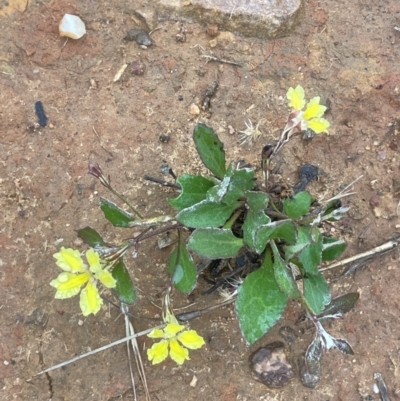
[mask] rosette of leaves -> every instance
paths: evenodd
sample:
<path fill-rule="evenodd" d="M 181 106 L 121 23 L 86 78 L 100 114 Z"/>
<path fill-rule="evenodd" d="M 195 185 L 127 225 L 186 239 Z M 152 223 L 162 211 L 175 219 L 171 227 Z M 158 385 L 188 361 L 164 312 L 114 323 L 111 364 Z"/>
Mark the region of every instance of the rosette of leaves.
<path fill-rule="evenodd" d="M 258 254 L 263 261 L 259 269 L 249 274 L 239 288 L 235 306 L 243 336 L 248 344 L 252 344 L 274 326 L 284 311 L 289 299 L 300 299 L 310 314 L 318 316 L 331 301 L 331 296 L 328 284 L 322 274 L 318 270 L 318 266 L 322 261 L 336 259 L 345 250 L 345 244 L 342 240 L 323 237 L 316 223 L 322 221 L 328 207 L 321 207 L 315 214 L 309 213 L 313 199 L 308 192 L 301 192 L 284 201 L 280 213 L 282 218 L 274 220 L 265 212 L 271 202 L 267 193 L 256 190 L 254 169 L 235 167 L 233 163 L 227 164 L 223 145 L 213 130 L 205 124 L 197 124 L 193 133 L 194 142 L 201 160 L 211 173 L 207 178 L 201 175 L 182 174 L 177 180 L 182 189 L 180 195 L 174 199 L 169 199 L 169 203 L 178 211 L 176 218 L 178 222 L 192 230 L 188 240 L 186 250 L 182 240 L 171 256 L 171 260 L 178 260 L 180 253 L 186 254 L 188 250 L 208 259 L 235 258 L 244 246 Z M 231 229 L 240 215 L 242 219 L 241 236 Z M 298 287 L 296 279 L 303 280 L 302 291 Z M 195 286 L 195 274 L 190 274 Z M 295 277 L 293 267 L 300 275 Z M 185 269 L 180 269 L 182 277 Z"/>

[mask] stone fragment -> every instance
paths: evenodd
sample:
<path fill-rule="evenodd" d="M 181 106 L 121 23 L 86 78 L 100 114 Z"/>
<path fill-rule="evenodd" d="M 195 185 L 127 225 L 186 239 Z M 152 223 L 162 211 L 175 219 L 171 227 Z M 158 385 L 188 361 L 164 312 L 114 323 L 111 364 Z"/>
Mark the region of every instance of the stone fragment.
<path fill-rule="evenodd" d="M 229 0 L 159 0 L 158 15 L 159 20 L 183 18 L 192 22 L 197 22 L 218 25 L 221 30 L 226 30 L 240 33 L 245 36 L 252 37 L 266 38 L 270 39 L 285 36 L 291 33 L 300 22 L 304 5 L 304 0 L 252 0 L 233 2 Z"/>
<path fill-rule="evenodd" d="M 140 60 L 134 60 L 131 64 L 131 73 L 134 75 L 143 75 L 145 70 L 145 66 L 143 64 Z"/>
<path fill-rule="evenodd" d="M 281 388 L 289 381 L 295 377 L 295 375 L 291 365 L 287 361 L 284 348 L 284 344 L 281 342 L 274 342 L 258 349 L 249 357 L 250 366 L 254 379 L 261 382 L 271 388 Z"/>
<path fill-rule="evenodd" d="M 60 36 L 68 37 L 74 39 L 79 39 L 86 34 L 85 23 L 77 16 L 69 14 L 65 14 L 60 22 L 59 27 L 59 32 Z"/>
<path fill-rule="evenodd" d="M 134 41 L 140 45 L 149 46 L 151 46 L 153 42 L 149 35 L 149 33 L 142 29 L 135 29 L 135 28 L 129 30 L 124 38 L 126 40 L 130 41 Z"/>
<path fill-rule="evenodd" d="M 283 326 L 279 329 L 279 333 L 282 338 L 289 344 L 293 342 L 297 339 L 297 335 L 295 331 L 291 327 L 287 326 Z"/>
<path fill-rule="evenodd" d="M 191 104 L 190 107 L 190 114 L 196 116 L 198 116 L 200 113 L 200 108 L 195 104 Z"/>

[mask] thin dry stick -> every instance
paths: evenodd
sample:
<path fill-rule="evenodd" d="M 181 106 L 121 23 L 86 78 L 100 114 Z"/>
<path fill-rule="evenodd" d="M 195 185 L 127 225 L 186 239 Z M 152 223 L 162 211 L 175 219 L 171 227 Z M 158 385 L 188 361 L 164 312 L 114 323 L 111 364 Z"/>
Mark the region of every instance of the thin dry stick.
<path fill-rule="evenodd" d="M 102 141 L 94 126 L 92 128 L 99 142 L 100 147 L 108 154 L 113 158 L 114 158 L 114 155 L 103 146 Z"/>
<path fill-rule="evenodd" d="M 395 240 L 391 240 L 387 242 L 370 250 L 356 255 L 342 260 L 334 263 L 325 268 L 319 269 L 320 272 L 330 270 L 334 268 L 343 266 L 361 259 L 367 258 L 371 258 L 379 254 L 391 251 L 399 245 L 399 242 Z"/>
<path fill-rule="evenodd" d="M 121 344 L 130 340 L 137 337 L 148 334 L 154 329 L 161 328 L 165 327 L 165 323 L 161 325 L 157 326 L 126 337 L 109 344 L 96 349 L 63 362 L 41 371 L 33 376 L 35 377 L 45 373 L 62 367 L 79 360 L 112 347 Z"/>
<path fill-rule="evenodd" d="M 145 390 L 146 400 L 150 401 L 150 394 L 148 388 L 144 367 L 141 356 L 138 344 L 135 337 L 131 339 L 131 343 L 135 358 L 137 368 L 138 368 L 139 375 L 142 382 Z M 121 303 L 121 310 L 124 314 L 126 331 L 126 336 L 134 334 L 134 329 L 132 323 L 130 322 L 128 314 L 129 310 L 127 304 Z M 129 363 L 130 373 L 132 383 L 134 387 L 133 388 L 135 400 L 136 400 L 136 392 L 134 378 L 131 364 L 130 355 L 130 351 L 129 342 L 127 342 L 127 347 Z"/>
<path fill-rule="evenodd" d="M 221 59 L 211 55 L 201 55 L 202 58 L 206 58 L 207 60 L 207 62 L 212 61 L 219 62 L 227 64 L 235 65 L 236 66 L 243 67 L 243 65 L 239 63 L 227 60 Z"/>

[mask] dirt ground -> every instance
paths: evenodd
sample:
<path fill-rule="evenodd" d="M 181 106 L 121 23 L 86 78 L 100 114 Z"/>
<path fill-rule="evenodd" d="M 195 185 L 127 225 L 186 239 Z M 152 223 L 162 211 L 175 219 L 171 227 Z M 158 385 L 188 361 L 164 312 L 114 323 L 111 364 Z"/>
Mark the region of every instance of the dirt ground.
<path fill-rule="evenodd" d="M 120 190 L 147 216 L 173 212 L 165 200 L 177 193 L 143 180 L 145 174 L 163 178 L 159 168 L 164 159 L 177 174 L 201 171 L 190 134 L 197 120 L 212 125 L 224 143 L 229 160 L 244 160 L 258 167 L 261 147 L 277 139 L 289 112 L 285 96 L 288 87 L 302 84 L 309 98 L 320 94 L 323 103 L 330 102 L 330 136 L 321 135 L 308 142 L 296 136 L 280 153 L 282 180 L 290 186 L 297 182 L 299 165 L 310 162 L 321 169 L 320 179 L 308 188 L 316 196 L 332 196 L 362 174 L 354 189 L 357 193 L 344 201 L 352 209 L 335 231 L 348 241 L 347 257 L 384 243 L 400 226 L 397 211 L 400 189 L 398 128 L 394 125 L 400 117 L 400 31 L 400 9 L 398 0 L 378 1 L 308 0 L 303 21 L 292 36 L 269 41 L 245 38 L 223 31 L 215 39 L 208 35 L 205 26 L 178 21 L 163 21 L 152 35 L 154 45 L 146 49 L 123 39 L 128 30 L 137 26 L 133 16 L 146 2 L 114 0 L 108 2 L 63 0 L 0 3 L 0 154 L 2 223 L 0 227 L 0 400 L 83 400 L 104 401 L 133 400 L 125 346 L 116 347 L 27 382 L 37 371 L 125 336 L 124 323 L 116 309 L 105 307 L 97 316 L 84 319 L 79 313 L 78 299 L 54 300 L 54 289 L 48 285 L 59 273 L 52 256 L 61 246 L 85 249 L 77 244 L 75 230 L 90 225 L 112 242 L 133 234 L 107 224 L 99 208 L 100 195 L 116 201 L 87 171 L 88 162 L 98 162 Z M 248 365 L 249 354 L 261 345 L 280 339 L 278 328 L 290 325 L 298 336 L 290 350 L 294 360 L 303 354 L 314 333 L 310 324 L 296 323 L 302 311 L 291 303 L 277 327 L 251 348 L 245 346 L 232 307 L 223 308 L 190 323 L 206 340 L 206 348 L 191 353 L 191 360 L 179 368 L 170 360 L 154 367 L 145 361 L 149 388 L 153 400 L 293 400 L 316 401 L 381 400 L 373 389 L 375 372 L 382 373 L 392 400 L 400 396 L 400 334 L 399 253 L 397 249 L 363 267 L 353 275 L 340 279 L 340 269 L 329 275 L 334 296 L 357 290 L 361 297 L 354 310 L 340 320 L 327 325 L 331 334 L 348 339 L 355 351 L 354 357 L 331 351 L 323 357 L 321 381 L 315 390 L 304 388 L 297 377 L 281 390 L 271 390 L 252 379 Z M 167 281 L 166 266 L 170 249 L 159 250 L 154 239 L 141 246 L 139 258 L 126 260 L 140 293 L 137 301 L 131 308 L 133 315 L 155 317 L 160 312 L 151 302 Z M 76 41 L 58 37 L 58 23 L 64 13 L 78 14 L 86 23 L 87 35 Z M 219 301 L 218 295 L 201 296 L 206 284 L 201 279 L 192 299 L 176 294 L 174 307 L 186 307 L 194 300 L 194 309 Z M 264 133 L 256 144 L 241 146 L 238 133 L 249 119 Z M 220 82 L 209 110 L 194 116 L 192 104 L 200 106 L 207 86 Z M 41 99 L 48 117 L 48 126 L 33 130 L 32 124 L 37 122 L 33 104 Z M 112 80 L 123 64 L 139 60 L 145 67 L 143 75 L 132 75 L 130 64 L 118 83 Z M 155 324 L 139 317 L 133 321 L 137 332 Z M 240 63 L 242 67 L 206 60 L 205 54 Z M 141 348 L 150 347 L 151 339 L 140 338 Z M 194 374 L 198 379 L 196 387 L 189 386 Z M 176 35 L 183 32 L 187 41 L 178 41 Z M 160 142 L 160 135 L 168 135 L 169 141 Z M 139 399 L 145 399 L 139 384 Z"/>

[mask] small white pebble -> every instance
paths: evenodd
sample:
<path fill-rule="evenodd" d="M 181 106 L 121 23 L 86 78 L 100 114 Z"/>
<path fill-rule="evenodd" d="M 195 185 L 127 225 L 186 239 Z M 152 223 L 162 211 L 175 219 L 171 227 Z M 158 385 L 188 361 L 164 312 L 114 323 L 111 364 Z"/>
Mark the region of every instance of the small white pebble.
<path fill-rule="evenodd" d="M 4 365 L 8 366 L 9 364 L 9 362 L 5 360 L 3 362 Z"/>
<path fill-rule="evenodd" d="M 68 37 L 74 39 L 78 39 L 85 35 L 86 31 L 84 22 L 77 16 L 69 14 L 65 14 L 60 22 L 59 27 L 59 32 L 60 36 Z"/>
<path fill-rule="evenodd" d="M 194 388 L 195 387 L 196 387 L 198 379 L 197 379 L 196 375 L 193 375 L 193 377 L 190 383 L 190 386 Z"/>

